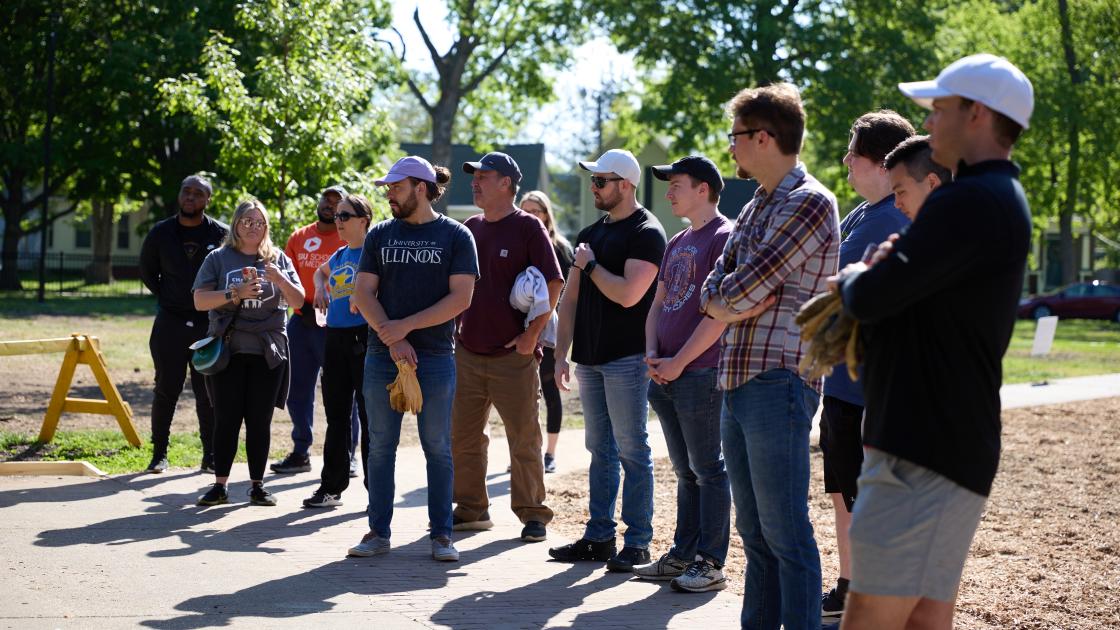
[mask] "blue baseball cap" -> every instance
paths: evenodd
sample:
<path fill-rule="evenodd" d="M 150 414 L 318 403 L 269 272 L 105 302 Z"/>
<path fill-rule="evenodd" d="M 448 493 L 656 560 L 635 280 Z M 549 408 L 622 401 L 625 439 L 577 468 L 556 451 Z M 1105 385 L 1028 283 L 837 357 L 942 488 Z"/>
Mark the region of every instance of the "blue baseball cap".
<path fill-rule="evenodd" d="M 478 162 L 465 162 L 463 165 L 463 171 L 468 174 L 472 174 L 477 170 L 490 170 L 498 172 L 503 176 L 510 177 L 514 184 L 519 184 L 522 178 L 522 174 L 516 162 L 509 155 L 499 152 L 491 152 L 482 157 Z"/>

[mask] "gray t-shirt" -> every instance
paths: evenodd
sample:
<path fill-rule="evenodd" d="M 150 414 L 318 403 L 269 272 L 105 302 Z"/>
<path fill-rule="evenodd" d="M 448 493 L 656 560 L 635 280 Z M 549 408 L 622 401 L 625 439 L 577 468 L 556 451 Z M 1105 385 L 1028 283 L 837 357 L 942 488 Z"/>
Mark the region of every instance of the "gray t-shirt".
<path fill-rule="evenodd" d="M 256 255 L 248 255 L 230 247 L 223 246 L 207 255 L 195 279 L 193 290 L 224 290 L 243 282 L 242 268 L 255 267 L 262 280 L 263 291 L 259 299 L 245 299 L 230 339 L 232 353 L 266 354 L 274 334 L 284 335 L 288 305 L 279 288 L 264 278 L 265 262 Z M 221 331 L 237 309 L 236 305 L 230 303 L 209 311 L 209 335 L 215 335 Z M 302 286 L 290 259 L 281 250 L 276 250 L 277 256 L 275 263 L 289 278 L 294 284 Z M 286 357 L 286 348 L 280 353 Z"/>
<path fill-rule="evenodd" d="M 470 231 L 460 223 L 441 214 L 434 220 L 417 226 L 394 218 L 373 226 L 366 238 L 358 272 L 373 273 L 379 277 L 378 300 L 390 319 L 400 319 L 430 307 L 450 293 L 449 276 L 456 274 L 469 274 L 477 279 L 479 270 L 474 239 Z M 454 319 L 433 326 L 412 331 L 405 337 L 416 351 L 450 355 L 454 349 L 453 331 Z M 384 349 L 384 345 L 375 333 L 369 336 L 369 347 Z"/>

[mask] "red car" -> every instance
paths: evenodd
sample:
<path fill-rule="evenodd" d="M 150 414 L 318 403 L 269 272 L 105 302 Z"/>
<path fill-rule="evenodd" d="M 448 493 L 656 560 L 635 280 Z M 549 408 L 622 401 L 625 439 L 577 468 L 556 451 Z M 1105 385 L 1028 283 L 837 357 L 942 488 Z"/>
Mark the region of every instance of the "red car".
<path fill-rule="evenodd" d="M 1107 319 L 1120 323 L 1120 285 L 1115 285 L 1100 281 L 1093 281 L 1069 285 L 1055 292 L 1022 300 L 1018 312 L 1020 318 L 1038 319 L 1045 316 L 1056 315 L 1062 318 L 1097 319 Z"/>

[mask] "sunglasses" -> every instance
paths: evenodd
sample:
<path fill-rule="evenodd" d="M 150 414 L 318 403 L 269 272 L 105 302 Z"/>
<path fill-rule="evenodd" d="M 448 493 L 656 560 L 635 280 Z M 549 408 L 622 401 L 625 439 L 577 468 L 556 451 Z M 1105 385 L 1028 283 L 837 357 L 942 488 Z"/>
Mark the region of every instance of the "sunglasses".
<path fill-rule="evenodd" d="M 240 219 L 240 225 L 247 228 L 262 228 L 266 227 L 267 223 L 263 220 L 247 219 Z"/>
<path fill-rule="evenodd" d="M 336 213 L 333 219 L 337 222 L 345 223 L 351 219 L 362 217 L 365 215 L 361 215 L 350 213 Z"/>
<path fill-rule="evenodd" d="M 592 176 L 590 179 L 594 187 L 598 189 L 602 189 L 606 187 L 609 182 L 621 181 L 626 178 L 618 177 L 610 178 L 598 176 Z"/>

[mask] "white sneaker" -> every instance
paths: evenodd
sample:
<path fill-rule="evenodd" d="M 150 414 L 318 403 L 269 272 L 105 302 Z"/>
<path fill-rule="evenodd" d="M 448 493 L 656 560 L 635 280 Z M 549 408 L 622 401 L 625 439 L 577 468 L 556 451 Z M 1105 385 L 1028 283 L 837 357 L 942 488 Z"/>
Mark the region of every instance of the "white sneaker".
<path fill-rule="evenodd" d="M 390 552 L 390 543 L 389 539 L 380 537 L 371 531 L 364 536 L 359 544 L 349 549 L 348 556 L 365 557 L 380 555 Z"/>
<path fill-rule="evenodd" d="M 673 579 L 670 584 L 674 590 L 682 592 L 703 592 L 717 590 L 723 590 L 727 586 L 725 577 L 721 569 L 716 567 L 710 562 L 706 560 L 697 560 L 689 565 L 682 575 Z"/>
<path fill-rule="evenodd" d="M 438 561 L 453 562 L 459 560 L 459 553 L 449 538 L 441 536 L 431 539 L 432 557 Z"/>
<path fill-rule="evenodd" d="M 632 570 L 635 576 L 641 579 L 660 581 L 664 581 L 671 580 L 683 574 L 689 565 L 689 563 L 674 556 L 669 553 L 665 553 L 656 561 L 652 563 L 634 566 Z"/>

